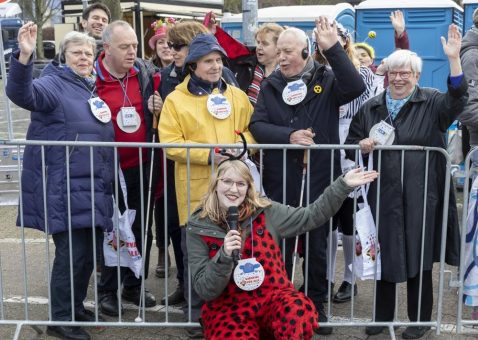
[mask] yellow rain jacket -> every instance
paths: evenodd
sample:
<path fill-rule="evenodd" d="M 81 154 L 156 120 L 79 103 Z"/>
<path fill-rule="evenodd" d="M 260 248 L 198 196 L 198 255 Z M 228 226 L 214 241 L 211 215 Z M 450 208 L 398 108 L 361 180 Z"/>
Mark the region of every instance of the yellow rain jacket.
<path fill-rule="evenodd" d="M 177 86 L 175 90 L 166 97 L 161 114 L 158 130 L 160 143 L 217 144 L 233 144 L 241 142 L 240 137 L 235 134 L 235 129 L 243 132 L 248 144 L 256 143 L 248 129 L 249 123 L 253 110 L 247 96 L 243 91 L 229 84 L 223 94 L 228 100 L 231 105 L 231 113 L 229 117 L 222 120 L 214 117 L 207 111 L 207 102 L 208 96 L 199 96 L 191 94 L 187 87 L 190 77 L 188 75 L 183 82 Z M 175 176 L 176 192 L 180 225 L 185 225 L 188 219 L 189 214 L 193 212 L 198 205 L 200 200 L 207 190 L 211 174 L 212 168 L 209 162 L 210 148 L 198 149 L 190 149 L 189 153 L 190 161 L 190 175 L 188 184 L 187 177 L 187 149 L 166 148 L 167 157 L 175 162 Z M 188 210 L 188 188 L 190 193 L 190 207 Z"/>

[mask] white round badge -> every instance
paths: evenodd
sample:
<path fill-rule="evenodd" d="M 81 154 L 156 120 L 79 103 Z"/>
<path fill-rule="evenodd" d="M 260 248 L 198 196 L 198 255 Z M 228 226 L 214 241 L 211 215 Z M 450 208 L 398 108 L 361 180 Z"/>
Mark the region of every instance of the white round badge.
<path fill-rule="evenodd" d="M 111 112 L 109 107 L 101 98 L 97 97 L 93 97 L 88 100 L 89 106 L 90 104 L 90 109 L 94 117 L 103 123 L 107 123 L 111 121 L 111 116 L 112 118 Z"/>
<path fill-rule="evenodd" d="M 248 291 L 254 290 L 261 286 L 264 280 L 265 275 L 264 270 L 261 264 L 254 258 L 247 258 L 249 259 L 239 260 L 233 274 L 234 280 L 236 284 L 239 288 L 243 290 Z"/>
<path fill-rule="evenodd" d="M 209 94 L 207 101 L 207 108 L 209 113 L 213 116 L 218 119 L 225 119 L 229 117 L 231 113 L 231 106 L 227 98 L 223 95 L 219 93 L 220 94 Z"/>
<path fill-rule="evenodd" d="M 284 102 L 289 105 L 295 105 L 303 101 L 306 96 L 307 92 L 307 87 L 301 78 L 298 80 L 294 81 L 287 84 L 282 93 L 282 97 Z"/>
<path fill-rule="evenodd" d="M 140 117 L 138 113 L 134 107 L 122 107 L 118 113 L 116 122 L 117 122 L 119 128 L 124 132 L 128 133 L 132 133 L 136 132 L 139 128 L 141 123 Z"/>
<path fill-rule="evenodd" d="M 392 145 L 394 141 L 395 137 L 394 127 L 387 123 L 383 121 L 372 126 L 369 133 L 369 137 L 373 139 L 380 145 Z"/>

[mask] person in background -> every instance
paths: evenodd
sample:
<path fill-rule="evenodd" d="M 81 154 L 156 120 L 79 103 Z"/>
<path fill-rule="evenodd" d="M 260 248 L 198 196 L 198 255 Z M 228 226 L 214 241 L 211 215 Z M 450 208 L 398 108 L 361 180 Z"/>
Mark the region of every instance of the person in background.
<path fill-rule="evenodd" d="M 339 144 L 339 107 L 360 96 L 365 90 L 365 86 L 359 73 L 348 57 L 338 39 L 335 23 L 330 23 L 326 17 L 321 17 L 316 21 L 317 43 L 332 67 L 315 62 L 310 54 L 310 44 L 307 35 L 301 29 L 289 28 L 283 31 L 278 39 L 279 63 L 280 71 L 273 73 L 262 82 L 261 87 L 250 125 L 250 131 L 259 143 L 268 144 L 292 144 L 308 146 L 314 144 Z M 287 150 L 286 168 L 283 170 L 284 156 L 283 150 L 267 150 L 264 155 L 263 168 L 263 183 L 266 194 L 273 200 L 280 201 L 295 207 L 301 202 L 306 205 L 308 196 L 311 201 L 317 199 L 333 178 L 340 176 L 340 153 L 337 149 L 333 154 L 327 150 L 311 150 L 308 161 L 310 165 L 310 192 L 305 191 L 301 192 L 304 162 L 304 150 Z M 328 289 L 326 275 L 327 269 L 326 252 L 329 227 L 325 226 L 314 230 L 309 233 L 308 261 L 315 266 L 308 266 L 308 282 L 301 287 L 302 292 L 308 287 L 307 295 L 312 299 L 319 314 L 319 322 L 328 322 L 323 303 L 326 298 Z M 286 267 L 288 274 L 292 275 L 292 258 L 295 239 L 288 239 L 286 243 Z M 321 327 L 316 331 L 322 335 L 331 334 L 332 327 Z M 286 192 L 282 191 L 284 181 L 286 185 Z"/>
<path fill-rule="evenodd" d="M 317 312 L 311 299 L 295 289 L 287 276 L 282 258 L 280 242 L 283 238 L 302 234 L 315 228 L 325 228 L 324 224 L 339 208 L 343 201 L 355 186 L 371 182 L 378 176 L 377 172 L 355 169 L 340 177 L 326 189 L 320 197 L 306 208 L 302 207 L 295 208 L 259 197 L 254 185 L 252 176 L 247 165 L 239 159 L 225 161 L 220 164 L 210 180 L 208 190 L 195 212 L 191 215 L 187 227 L 187 243 L 191 269 L 193 287 L 206 302 L 203 306 L 201 314 L 206 339 L 214 340 L 225 339 L 311 339 L 318 324 Z M 229 218 L 230 208 L 236 208 L 238 229 L 233 230 Z M 255 278 L 260 277 L 257 284 L 243 284 L 248 277 Z"/>
<path fill-rule="evenodd" d="M 464 144 L 468 146 L 468 151 L 473 148 L 478 146 L 478 67 L 477 63 L 478 57 L 478 10 L 473 11 L 473 25 L 470 30 L 468 30 L 463 38 L 460 53 L 463 71 L 468 81 L 468 89 L 469 99 L 458 119 L 463 124 L 469 135 L 469 142 Z M 478 167 L 478 152 L 474 152 L 471 157 L 474 167 Z M 468 152 L 465 149 L 463 155 L 466 156 Z"/>
<path fill-rule="evenodd" d="M 236 87 L 226 82 L 223 77 L 223 58 L 228 57 L 212 34 L 206 33 L 197 35 L 189 45 L 186 58 L 183 63 L 183 67 L 189 74 L 179 86 L 166 97 L 159 124 L 159 135 L 162 143 L 231 144 L 241 141 L 234 131 L 243 132 L 248 142 L 254 143 L 254 139 L 248 130 L 248 126 L 253 109 L 247 98 L 246 94 Z M 204 149 L 191 149 L 188 156 L 187 149 L 166 148 L 167 157 L 175 162 L 175 171 L 174 177 L 180 226 L 185 226 L 190 212 L 198 205 L 201 198 L 206 192 L 210 176 L 212 172 L 211 164 L 216 165 L 227 157 L 208 148 Z M 188 297 L 188 262 L 185 231 L 182 227 L 182 238 L 184 269 L 184 291 L 186 295 L 186 299 L 191 306 L 191 321 L 198 321 L 203 302 L 192 288 L 190 297 Z M 191 336 L 202 336 L 201 330 L 189 329 Z"/>
<path fill-rule="evenodd" d="M 354 209 L 353 204 L 354 200 L 353 197 L 347 197 L 342 206 L 334 217 L 334 229 L 331 238 L 328 238 L 327 257 L 332 256 L 327 262 L 328 265 L 327 278 L 331 283 L 331 294 L 333 290 L 335 280 L 336 258 L 336 254 L 338 246 L 338 228 L 342 234 L 342 244 L 344 256 L 344 279 L 333 299 L 334 302 L 339 303 L 350 301 L 353 290 L 355 296 L 357 293 L 357 287 L 356 283 L 352 284 L 352 273 L 349 267 L 353 261 L 353 256 L 355 249 L 355 236 L 353 233 L 353 215 Z M 346 104 L 341 106 L 339 112 L 339 132 L 340 144 L 343 144 L 348 134 L 348 130 L 351 122 L 358 110 L 365 102 L 383 91 L 383 78 L 375 76 L 369 68 L 361 65 L 356 55 L 351 34 L 339 23 L 337 23 L 337 30 L 339 42 L 346 52 L 350 60 L 358 71 L 367 89 L 357 98 Z M 346 159 L 345 151 L 341 149 L 341 167 L 344 174 L 356 166 L 355 162 Z M 328 64 L 326 59 L 317 47 L 315 55 L 315 58 L 319 63 Z"/>
<path fill-rule="evenodd" d="M 114 168 L 114 153 L 112 148 L 102 147 L 93 147 L 94 164 L 90 164 L 90 147 L 82 147 L 44 146 L 45 156 L 43 163 L 41 155 L 43 149 L 39 146 L 27 145 L 24 152 L 21 180 L 21 211 L 24 216 L 19 216 L 16 224 L 40 230 L 52 235 L 55 251 L 50 283 L 50 301 L 52 321 L 72 321 L 92 322 L 104 320 L 84 307 L 89 281 L 94 268 L 93 241 L 95 230 L 112 231 Z M 6 94 L 15 104 L 31 112 L 31 122 L 28 128 L 27 140 L 114 142 L 114 132 L 111 116 L 97 108 L 105 106 L 96 93 L 93 73 L 96 40 L 86 34 L 73 31 L 66 34 L 60 44 L 61 66 L 53 63 L 47 64 L 48 75 L 32 81 L 33 60 L 32 56 L 37 42 L 37 26 L 29 21 L 17 32 L 20 51 L 15 52 L 11 59 Z M 89 340 L 90 336 L 83 328 L 76 326 L 47 326 L 47 334 L 63 339 Z M 71 289 L 74 290 L 74 305 L 71 304 Z M 94 196 L 94 210 L 92 211 L 92 192 Z M 99 105 L 90 105 L 90 100 Z M 96 225 L 91 225 L 93 217 Z"/>
<path fill-rule="evenodd" d="M 408 34 L 406 30 L 405 20 L 402 11 L 398 10 L 391 12 L 390 17 L 391 22 L 394 29 L 394 33 L 395 49 L 410 49 Z M 364 42 L 355 43 L 355 48 L 357 52 L 357 56 L 362 66 L 368 67 L 375 73 L 377 73 L 377 69 L 380 65 L 378 66 L 374 64 L 375 55 L 375 51 L 373 47 L 368 44 Z M 379 70 L 378 75 L 383 76 L 385 75 L 382 70 Z"/>
<path fill-rule="evenodd" d="M 109 24 L 103 33 L 104 50 L 100 55 L 95 63 L 97 92 L 100 98 L 104 100 L 111 110 L 116 142 L 128 142 L 139 143 L 152 142 L 153 117 L 159 116 L 162 106 L 162 101 L 157 90 L 160 85 L 160 77 L 153 66 L 136 57 L 138 42 L 135 32 L 127 22 L 119 20 Z M 144 278 L 148 278 L 149 258 L 150 250 L 152 245 L 151 218 L 146 218 L 146 212 L 153 210 L 148 205 L 148 193 L 150 158 L 147 148 L 143 148 L 141 159 L 137 147 L 118 148 L 118 155 L 121 169 L 124 175 L 129 209 L 136 209 L 136 216 L 132 228 L 138 250 L 142 253 L 142 258 L 144 265 Z M 142 277 L 137 278 L 129 268 L 121 267 L 120 282 L 118 282 L 117 267 L 106 267 L 103 262 L 99 287 L 100 309 L 105 315 L 118 316 L 120 305 L 118 298 L 118 290 L 123 286 L 121 297 L 139 306 L 142 293 L 141 285 Z M 146 289 L 144 295 L 141 300 L 145 307 L 152 307 L 156 305 L 156 298 Z M 118 205 L 122 212 L 125 207 L 120 194 Z M 147 243 L 143 254 L 143 235 L 147 235 Z M 149 223 L 146 227 L 142 225 L 147 219 Z M 145 195 L 141 198 L 141 186 Z M 155 189 L 155 182 L 151 185 Z"/>
<path fill-rule="evenodd" d="M 277 41 L 284 28 L 276 23 L 266 23 L 259 26 L 255 33 L 256 46 L 251 49 L 232 37 L 225 31 L 221 27 L 216 24 L 214 13 L 210 12 L 206 17 L 204 23 L 215 36 L 220 44 L 228 54 L 231 67 L 239 84 L 239 87 L 247 93 L 252 105 L 256 104 L 261 82 L 278 68 L 278 64 Z"/>
<path fill-rule="evenodd" d="M 176 23 L 176 19 L 169 17 L 164 19 L 164 21 L 160 19 L 153 22 L 151 26 L 154 31 L 154 35 L 149 39 L 148 44 L 152 50 L 153 54 L 150 60 L 154 65 L 160 69 L 167 67 L 173 63 L 173 56 L 170 48 L 168 44 L 167 34 L 170 27 Z"/>
<path fill-rule="evenodd" d="M 376 183 L 371 184 L 368 194 L 369 203 L 376 220 L 380 221 L 377 227 L 381 256 L 381 280 L 376 282 L 375 321 L 391 322 L 395 319 L 396 283 L 407 282 L 407 308 L 410 321 L 431 321 L 433 305 L 433 284 L 432 275 L 433 263 L 440 261 L 440 253 L 445 192 L 446 160 L 439 152 L 431 152 L 391 150 L 381 150 L 380 157 L 375 157 L 373 167 L 378 168 L 377 158 L 381 159 L 381 178 L 379 196 Z M 384 65 L 390 82 L 387 90 L 366 102 L 352 120 L 346 143 L 360 146 L 363 155 L 371 154 L 383 134 L 374 134 L 372 130 L 390 131 L 385 135 L 396 145 L 418 145 L 445 149 L 444 133 L 449 126 L 463 110 L 468 99 L 467 82 L 463 74 L 460 61 L 461 36 L 457 26 L 453 24 L 448 28 L 448 39 L 441 37 L 444 53 L 449 59 L 450 74 L 447 80 L 448 90 L 445 94 L 435 89 L 418 87 L 423 61 L 415 53 L 408 50 L 398 50 L 387 57 Z M 453 187 L 451 182 L 448 208 L 445 262 L 453 266 L 459 266 L 460 238 L 457 210 Z M 430 326 L 409 326 L 402 334 L 403 339 L 417 339 L 423 337 Z M 366 335 L 376 335 L 386 328 L 381 326 L 367 326 Z M 347 150 L 349 158 L 355 159 L 355 150 Z M 380 211 L 373 209 L 379 205 Z"/>
<path fill-rule="evenodd" d="M 154 173 L 154 177 L 159 175 L 154 193 L 154 215 L 155 223 L 156 245 L 158 249 L 158 262 L 155 271 L 156 278 L 164 278 L 166 275 L 166 267 L 169 271 L 170 258 L 167 250 L 169 243 L 169 236 L 165 246 L 165 223 L 164 219 L 166 206 L 165 207 L 163 198 L 164 192 L 164 184 L 161 178 L 163 159 L 163 154 L 157 151 L 154 160 L 153 168 L 161 170 Z M 169 28 L 173 26 L 177 21 L 170 17 L 163 20 L 156 20 L 151 25 L 154 32 L 153 36 L 149 39 L 148 43 L 153 52 L 153 56 L 149 60 L 160 70 L 167 67 L 173 63 L 173 57 L 171 49 L 168 45 L 167 35 Z M 158 121 L 153 122 L 153 129 L 157 131 L 157 125 Z M 169 224 L 169 232 L 174 224 Z M 155 136 L 156 142 L 159 142 L 159 138 Z M 167 214 L 174 214 L 171 211 Z M 178 257 L 175 262 L 178 263 Z M 179 261 L 183 257 L 179 257 Z"/>
<path fill-rule="evenodd" d="M 108 7 L 101 3 L 94 3 L 89 6 L 83 11 L 82 16 L 81 24 L 83 31 L 92 37 L 97 41 L 97 57 L 103 49 L 102 38 L 102 34 L 107 25 L 111 22 L 111 13 Z"/>

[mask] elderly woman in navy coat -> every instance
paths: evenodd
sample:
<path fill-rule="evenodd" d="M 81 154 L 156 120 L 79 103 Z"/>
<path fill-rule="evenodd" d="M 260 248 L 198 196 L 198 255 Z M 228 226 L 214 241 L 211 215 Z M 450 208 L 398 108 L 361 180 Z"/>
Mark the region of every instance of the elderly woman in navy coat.
<path fill-rule="evenodd" d="M 425 152 L 415 151 L 382 151 L 381 156 L 379 210 L 376 214 L 379 218 L 378 235 L 381 251 L 381 281 L 377 281 L 376 321 L 394 321 L 396 283 L 407 281 L 407 293 L 408 315 L 410 321 L 431 321 L 433 298 L 432 275 L 433 263 L 440 261 L 440 254 L 445 190 L 446 160 L 439 152 L 430 152 L 429 158 Z M 422 62 L 416 54 L 408 50 L 396 50 L 385 61 L 389 82 L 388 90 L 371 99 L 363 105 L 352 121 L 346 143 L 359 144 L 362 154 L 369 154 L 378 142 L 372 131 L 386 123 L 394 128 L 393 145 L 416 145 L 445 148 L 444 134 L 448 127 L 462 111 L 467 101 L 467 83 L 462 71 L 460 59 L 461 36 L 456 25 L 450 25 L 448 32 L 448 40 L 442 38 L 443 50 L 449 61 L 450 75 L 447 82 L 448 91 L 442 94 L 437 90 L 418 86 Z M 450 187 L 445 261 L 450 265 L 459 266 L 459 228 L 453 191 Z M 427 326 L 409 326 L 402 334 L 402 339 L 420 339 L 431 328 Z M 377 185 L 372 183 L 368 196 L 373 212 L 376 206 Z M 372 326 L 366 328 L 366 333 L 371 336 L 382 332 L 384 327 Z M 424 244 L 422 265 L 422 236 Z M 373 168 L 379 168 L 376 161 Z M 426 189 L 425 206 L 423 200 Z M 419 300 L 421 286 L 421 302 Z"/>
<path fill-rule="evenodd" d="M 96 227 L 111 231 L 113 207 L 112 196 L 114 165 L 112 148 L 93 148 L 93 173 L 90 169 L 90 147 L 80 147 L 48 146 L 44 148 L 44 164 L 42 159 L 40 146 L 26 146 L 24 154 L 22 177 L 21 210 L 24 218 L 18 218 L 17 224 L 41 230 L 52 235 L 55 246 L 55 256 L 51 276 L 51 312 L 53 321 L 70 321 L 74 313 L 75 321 L 95 321 L 95 315 L 84 308 L 83 303 L 86 296 L 89 280 L 93 270 L 93 235 Z M 13 55 L 6 90 L 8 97 L 17 105 L 31 111 L 31 121 L 27 134 L 28 140 L 77 141 L 114 141 L 114 134 L 109 111 L 95 93 L 95 83 L 92 74 L 96 43 L 94 39 L 80 32 L 69 32 L 60 45 L 60 66 L 49 64 L 42 78 L 32 81 L 32 54 L 36 44 L 37 26 L 30 22 L 20 28 L 18 38 L 20 51 Z M 48 326 L 47 334 L 68 339 L 90 339 L 89 334 L 80 327 Z M 74 298 L 73 311 L 71 305 L 69 236 L 71 231 Z M 94 197 L 94 211 L 91 205 Z"/>

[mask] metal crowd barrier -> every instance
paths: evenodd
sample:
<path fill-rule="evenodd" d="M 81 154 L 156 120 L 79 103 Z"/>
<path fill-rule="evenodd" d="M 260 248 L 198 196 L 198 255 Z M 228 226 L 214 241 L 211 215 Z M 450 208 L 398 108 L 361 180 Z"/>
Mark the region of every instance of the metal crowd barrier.
<path fill-rule="evenodd" d="M 16 325 L 14 338 L 18 339 L 23 326 L 32 326 L 38 333 L 42 330 L 37 326 L 58 325 L 99 326 L 106 327 L 172 327 L 179 328 L 198 327 L 198 323 L 192 321 L 190 302 L 185 313 L 186 319 L 181 319 L 180 309 L 168 305 L 151 308 L 138 308 L 135 313 L 119 311 L 119 317 L 110 317 L 104 322 L 98 321 L 98 282 L 96 260 L 98 255 L 94 246 L 94 269 L 87 298 L 90 302 L 96 316 L 96 322 L 84 322 L 72 321 L 66 322 L 52 321 L 51 304 L 37 306 L 34 301 L 39 294 L 50 299 L 50 277 L 53 248 L 49 235 L 41 234 L 39 243 L 44 247 L 43 254 L 38 254 L 38 246 L 34 249 L 29 235 L 37 234 L 22 227 L 19 231 L 20 237 L 20 247 L 18 251 L 18 265 L 12 267 L 9 263 L 13 258 L 3 255 L 0 259 L 0 325 Z M 333 305 L 330 297 L 326 307 L 329 322 L 320 326 L 344 327 L 387 326 L 391 337 L 395 338 L 394 326 L 433 326 L 437 335 L 441 333 L 445 322 L 452 324 L 456 322 L 448 319 L 444 321 L 444 314 L 448 315 L 456 300 L 455 294 L 445 290 L 445 275 L 454 269 L 445 267 L 445 248 L 447 224 L 447 218 L 443 218 L 443 223 L 440 230 L 442 237 L 440 262 L 433 272 L 436 291 L 434 295 L 437 300 L 431 322 L 410 322 L 400 303 L 403 298 L 402 284 L 397 285 L 395 318 L 393 322 L 375 322 L 376 284 L 372 281 L 357 281 L 360 294 L 348 303 Z M 114 183 L 114 195 L 118 201 L 119 190 L 118 175 L 118 147 L 137 147 L 141 166 L 141 211 L 136 214 L 141 221 L 143 241 L 145 226 L 153 218 L 144 214 L 145 209 L 151 202 L 144 199 L 144 187 L 153 190 L 144 185 L 150 168 L 143 169 L 143 149 L 154 149 L 156 156 L 162 153 L 163 183 L 166 188 L 168 175 L 165 153 L 166 148 L 187 148 L 187 182 L 191 178 L 190 169 L 190 149 L 207 148 L 213 152 L 215 147 L 238 148 L 238 144 L 228 145 L 202 144 L 100 143 L 84 142 L 22 141 L 13 140 L 2 143 L 14 149 L 18 155 L 24 146 L 36 146 L 40 149 L 37 155 L 44 166 L 47 155 L 46 148 L 52 146 L 62 147 L 67 155 L 75 148 L 88 148 L 90 157 L 90 170 L 94 169 L 93 165 L 95 148 L 102 147 L 113 148 L 115 156 Z M 396 180 L 403 181 L 406 152 L 424 152 L 428 161 L 430 153 L 440 153 L 446 160 L 447 167 L 443 183 L 445 191 L 443 217 L 447 217 L 451 174 L 450 158 L 444 149 L 418 146 L 377 146 L 378 171 L 381 171 L 382 152 L 390 150 L 401 152 L 401 178 Z M 329 145 L 316 145 L 308 147 L 293 145 L 250 145 L 249 150 L 255 150 L 258 159 L 261 164 L 265 153 L 272 149 L 283 150 L 283 172 L 290 150 L 304 150 L 310 157 L 310 152 L 320 150 L 331 153 L 331 171 L 333 171 L 334 150 L 353 149 L 358 156 L 358 146 Z M 162 296 L 168 296 L 171 289 L 171 283 L 173 279 L 166 268 L 165 279 L 158 282 L 151 274 L 147 282 L 142 277 L 142 289 L 146 286 L 155 294 L 158 302 Z M 10 305 L 12 290 L 18 295 L 23 307 L 23 312 L 15 311 Z M 425 192 L 416 194 L 424 196 L 426 209 L 426 193 L 429 176 L 429 167 L 427 162 L 424 176 Z M 12 283 L 11 270 L 21 271 L 22 282 Z M 294 283 L 297 287 L 302 282 L 307 282 L 307 269 L 304 277 L 297 277 Z M 68 196 L 68 220 L 71 241 L 71 229 L 70 200 Z M 458 309 L 458 332 L 465 321 L 460 320 L 461 314 Z M 381 181 L 379 176 L 377 186 L 377 199 L 380 193 Z M 375 220 L 378 231 L 382 224 L 388 221 Z M 74 300 L 74 284 L 72 279 L 71 304 Z M 18 178 L 20 178 L 21 161 L 18 156 Z M 425 229 L 425 211 L 423 213 L 422 236 Z M 44 188 L 47 180 L 46 173 L 42 171 Z M 43 209 L 45 213 L 48 209 L 48 203 L 45 198 Z M 191 277 L 187 277 L 190 296 L 191 293 Z M 165 247 L 167 248 L 168 231 L 165 229 Z M 67 156 L 66 172 L 69 177 L 69 160 Z M 283 188 L 286 188 L 287 173 L 284 174 Z M 188 191 L 188 211 L 192 211 L 190 204 L 190 196 Z M 305 267 L 312 265 L 305 255 Z M 421 268 L 423 268 L 423 239 L 422 241 Z M 307 176 L 307 193 L 310 188 L 310 178 Z M 92 210 L 95 205 L 92 185 Z M 70 278 L 73 278 L 73 267 L 70 265 Z M 331 219 L 329 226 L 329 236 L 333 227 Z M 93 241 L 96 242 L 95 233 L 92 225 Z M 166 225 L 168 208 L 163 219 Z M 122 303 L 121 294 L 118 294 L 119 303 Z M 262 180 L 263 167 L 259 166 Z M 164 190 L 165 200 L 167 199 L 167 190 Z M 341 282 L 340 274 L 335 282 Z M 331 183 L 335 175 L 331 173 Z M 91 185 L 95 181 L 91 175 Z M 76 319 L 72 310 L 72 320 Z M 23 199 L 20 194 L 20 207 Z M 468 187 L 465 181 L 465 193 Z M 378 205 L 371 209 L 380 209 Z M 70 258 L 72 250 L 70 241 Z M 305 285 L 306 294 L 309 288 Z M 31 288 L 36 292 L 31 294 Z M 212 171 L 215 164 L 211 164 Z M 444 304 L 444 297 L 448 302 Z M 46 194 L 43 189 L 44 199 Z"/>

